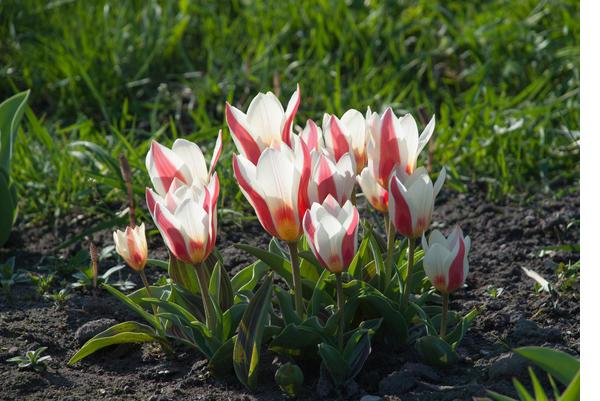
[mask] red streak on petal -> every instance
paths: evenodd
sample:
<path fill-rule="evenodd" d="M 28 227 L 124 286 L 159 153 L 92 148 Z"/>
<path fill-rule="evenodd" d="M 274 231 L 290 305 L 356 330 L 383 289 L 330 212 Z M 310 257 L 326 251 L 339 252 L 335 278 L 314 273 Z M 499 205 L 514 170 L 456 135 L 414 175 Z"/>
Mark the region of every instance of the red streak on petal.
<path fill-rule="evenodd" d="M 151 146 L 152 158 L 154 162 L 158 175 L 166 192 L 168 190 L 174 178 L 178 178 L 183 182 L 189 185 L 188 181 L 186 179 L 181 172 L 173 165 L 169 159 L 164 153 L 157 142 L 153 141 Z"/>
<path fill-rule="evenodd" d="M 178 259 L 187 263 L 192 263 L 192 262 L 188 254 L 186 244 L 183 236 L 181 233 L 164 214 L 160 205 L 157 205 L 155 212 L 155 221 L 156 223 L 164 234 L 167 245 L 171 251 Z"/>
<path fill-rule="evenodd" d="M 465 248 L 464 241 L 461 237 L 459 240 L 459 249 L 457 255 L 453 261 L 450 267 L 449 271 L 449 275 L 448 292 L 451 292 L 459 288 L 464 282 L 464 264 Z"/>
<path fill-rule="evenodd" d="M 302 149 L 303 164 L 302 165 L 300 180 L 298 188 L 298 201 L 297 199 L 298 211 L 297 220 L 301 222 L 303 218 L 306 211 L 310 206 L 308 194 L 308 186 L 311 174 L 311 160 L 309 151 L 306 145 L 303 140 L 299 140 L 299 143 Z"/>
<path fill-rule="evenodd" d="M 325 199 L 328 195 L 332 195 L 339 202 L 335 179 L 332 171 L 327 161 L 323 155 L 320 156 L 319 168 L 317 172 L 316 182 L 317 186 L 318 203 L 323 203 Z"/>
<path fill-rule="evenodd" d="M 296 103 L 294 104 L 290 114 L 286 119 L 283 130 L 282 135 L 282 141 L 291 147 L 291 126 L 300 104 L 301 98 L 300 88 L 298 84 L 297 89 L 298 95 Z"/>
<path fill-rule="evenodd" d="M 433 283 L 434 287 L 440 291 L 441 292 L 447 292 L 447 286 L 445 281 L 445 277 L 442 275 L 438 275 L 434 278 Z"/>
<path fill-rule="evenodd" d="M 397 179 L 393 179 L 390 186 L 391 190 L 391 195 L 394 199 L 394 216 L 393 223 L 400 234 L 407 237 L 413 237 L 412 220 L 409 207 L 400 190 L 399 185 L 400 185 Z"/>
<path fill-rule="evenodd" d="M 338 123 L 338 120 L 336 116 L 332 115 L 330 121 L 330 130 L 333 143 L 334 157 L 336 162 L 346 153 L 350 151 L 350 146 Z"/>
<path fill-rule="evenodd" d="M 319 145 L 318 128 L 316 124 L 312 119 L 308 119 L 307 124 L 309 128 L 309 130 L 308 141 L 307 146 L 309 150 L 317 150 Z"/>
<path fill-rule="evenodd" d="M 252 205 L 263 228 L 272 236 L 276 236 L 277 232 L 272 217 L 265 200 L 261 197 L 245 178 L 241 172 L 237 159 L 234 155 L 233 160 L 234 175 L 242 189 L 247 193 L 251 200 Z"/>
<path fill-rule="evenodd" d="M 242 147 L 243 149 L 244 156 L 254 164 L 256 165 L 260 156 L 260 148 L 253 138 L 243 126 L 237 120 L 234 115 L 228 102 L 226 104 L 226 119 L 231 132 L 236 138 Z"/>
<path fill-rule="evenodd" d="M 381 126 L 380 150 L 379 171 L 378 175 L 382 186 L 387 187 L 389 181 L 389 177 L 392 171 L 397 164 L 401 163 L 401 158 L 400 158 L 397 133 L 395 131 L 393 121 L 393 113 L 390 107 L 384 113 Z"/>
<path fill-rule="evenodd" d="M 191 262 L 196 264 L 202 262 L 208 254 L 206 251 L 205 245 L 202 241 L 190 240 L 188 243 L 188 251 L 190 258 Z"/>

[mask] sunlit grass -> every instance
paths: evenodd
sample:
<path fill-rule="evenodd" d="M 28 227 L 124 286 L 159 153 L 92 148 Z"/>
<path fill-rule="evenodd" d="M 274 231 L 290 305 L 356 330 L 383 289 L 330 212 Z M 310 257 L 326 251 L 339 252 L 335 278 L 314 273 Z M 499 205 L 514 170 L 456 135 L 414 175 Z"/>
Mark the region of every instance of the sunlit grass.
<path fill-rule="evenodd" d="M 209 145 L 219 128 L 225 128 L 223 114 L 225 99 L 245 108 L 256 92 L 274 89 L 287 99 L 298 81 L 301 85 L 303 100 L 296 122 L 304 125 L 307 117 L 320 120 L 324 111 L 341 114 L 346 108 L 380 109 L 388 105 L 424 117 L 436 112 L 437 122 L 432 155 L 434 167 L 445 164 L 453 176 L 448 185 L 463 191 L 470 182 L 480 183 L 493 197 L 544 191 L 553 193 L 575 186 L 579 172 L 579 6 L 577 1 L 493 1 L 469 2 L 313 1 L 301 2 L 201 1 L 54 1 L 14 0 L 2 2 L 0 16 L 0 93 L 4 99 L 18 90 L 32 88 L 29 111 L 16 145 L 14 174 L 21 197 L 21 215 L 28 221 L 63 217 L 73 212 L 110 214 L 123 205 L 117 158 L 123 152 L 129 157 L 140 203 L 144 186 L 149 184 L 142 164 L 151 138 L 167 143 L 179 135 Z M 244 204 L 229 171 L 232 147 L 226 133 L 226 146 L 219 168 L 226 207 L 238 209 Z"/>

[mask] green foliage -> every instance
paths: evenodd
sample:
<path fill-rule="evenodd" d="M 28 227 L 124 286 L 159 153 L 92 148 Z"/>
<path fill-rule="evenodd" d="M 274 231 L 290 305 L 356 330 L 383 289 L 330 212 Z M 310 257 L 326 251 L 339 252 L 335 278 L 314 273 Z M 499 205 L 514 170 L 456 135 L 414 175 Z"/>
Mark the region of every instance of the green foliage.
<path fill-rule="evenodd" d="M 275 374 L 275 381 L 285 394 L 290 397 L 296 397 L 304 381 L 304 376 L 302 371 L 298 365 L 288 362 L 278 368 Z"/>
<path fill-rule="evenodd" d="M 58 291 L 51 294 L 46 294 L 45 293 L 44 298 L 53 302 L 57 308 L 61 308 L 70 298 L 72 298 L 73 294 L 69 292 L 68 288 L 63 288 Z"/>
<path fill-rule="evenodd" d="M 343 351 L 331 344 L 325 343 L 319 344 L 319 354 L 326 369 L 335 385 L 339 388 L 355 377 L 361 371 L 363 366 L 371 351 L 371 338 L 379 327 L 381 320 L 362 322 L 345 343 Z"/>
<path fill-rule="evenodd" d="M 16 218 L 17 208 L 17 195 L 16 188 L 11 178 L 11 162 L 16 135 L 29 95 L 29 91 L 25 91 L 17 94 L 0 103 L 0 209 L 2 212 L 0 215 L 0 247 L 7 241 Z"/>
<path fill-rule="evenodd" d="M 10 298 L 12 288 L 15 284 L 27 282 L 29 281 L 29 275 L 23 270 L 19 269 L 15 270 L 15 257 L 11 257 L 5 262 L 0 265 L 0 290 L 3 292 L 5 296 Z"/>
<path fill-rule="evenodd" d="M 46 274 L 42 274 L 30 273 L 30 278 L 33 283 L 36 287 L 37 294 L 42 296 L 48 293 L 51 289 L 54 282 L 55 277 L 55 273 Z"/>
<path fill-rule="evenodd" d="M 178 135 L 206 145 L 224 125 L 224 100 L 245 108 L 256 92 L 277 89 L 285 99 L 299 80 L 302 87 L 302 105 L 296 122 L 303 125 L 308 117 L 319 120 L 323 111 L 338 113 L 352 107 L 364 111 L 369 105 L 377 111 L 386 105 L 418 115 L 420 110 L 436 115 L 435 142 L 444 146 L 433 146 L 433 165 L 448 165 L 451 171 L 450 185 L 461 190 L 472 180 L 488 188 L 491 195 L 534 189 L 565 191 L 563 184 L 577 179 L 579 168 L 579 2 L 525 0 L 507 6 L 504 1 L 474 2 L 331 2 L 233 2 L 146 1 L 56 2 L 45 4 L 35 0 L 7 0 L 0 16 L 0 37 L 4 38 L 0 55 L 0 95 L 7 98 L 19 88 L 36 88 L 31 100 L 36 116 L 28 112 L 22 140 L 15 143 L 13 181 L 20 194 L 20 213 L 26 220 L 54 220 L 73 212 L 100 215 L 99 224 L 117 219 L 109 204 L 123 200 L 123 184 L 113 162 L 124 152 L 132 163 L 135 193 L 139 195 L 148 182 L 144 174 L 143 157 L 153 137 L 167 144 Z M 225 129 L 225 146 L 219 167 L 223 199 L 228 199 L 227 207 L 245 211 L 246 206 L 230 173 L 231 145 Z M 107 149 L 102 156 L 89 143 Z M 235 215 L 230 209 L 222 214 Z"/>
<path fill-rule="evenodd" d="M 256 388 L 258 373 L 258 366 L 263 335 L 268 319 L 271 306 L 271 297 L 273 285 L 273 279 L 270 274 L 258 290 L 256 294 L 250 302 L 245 312 L 239 325 L 237 338 L 236 338 L 233 350 L 233 365 L 238 380 L 248 388 L 252 390 Z"/>
<path fill-rule="evenodd" d="M 41 347 L 35 350 L 28 351 L 23 355 L 14 357 L 6 360 L 8 362 L 17 364 L 19 368 L 30 368 L 37 371 L 42 371 L 46 369 L 45 361 L 46 362 L 52 359 L 50 355 L 43 355 L 48 347 Z"/>
<path fill-rule="evenodd" d="M 547 373 L 553 392 L 553 399 L 560 401 L 578 401 L 580 398 L 580 364 L 578 359 L 564 352 L 548 348 L 531 346 L 518 348 L 513 351 L 532 362 L 538 367 Z M 533 401 L 547 401 L 551 398 L 546 395 L 539 379 L 533 369 L 530 367 L 529 372 L 534 392 L 532 395 L 521 382 L 514 377 L 513 383 L 520 400 Z M 495 401 L 517 401 L 512 398 L 492 391 L 488 391 L 488 395 Z M 555 379 L 565 386 L 564 392 L 560 393 L 554 381 Z M 481 401 L 492 401 L 488 398 L 480 398 Z"/>

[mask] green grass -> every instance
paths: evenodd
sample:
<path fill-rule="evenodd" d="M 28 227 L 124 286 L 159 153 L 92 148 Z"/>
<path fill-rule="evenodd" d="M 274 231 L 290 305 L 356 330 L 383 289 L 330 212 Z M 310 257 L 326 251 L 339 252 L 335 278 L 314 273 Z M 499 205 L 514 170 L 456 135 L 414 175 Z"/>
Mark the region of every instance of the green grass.
<path fill-rule="evenodd" d="M 308 117 L 320 120 L 323 112 L 342 113 L 346 108 L 380 109 L 388 105 L 413 113 L 437 114 L 433 162 L 435 169 L 444 163 L 451 171 L 451 187 L 464 190 L 472 181 L 484 185 L 492 196 L 568 190 L 578 184 L 579 168 L 578 132 L 579 128 L 579 5 L 577 1 L 325 1 L 141 1 L 63 1 L 5 0 L 0 5 L 0 97 L 5 98 L 21 89 L 32 88 L 31 109 L 16 144 L 14 173 L 21 199 L 21 215 L 27 222 L 60 217 L 74 213 L 110 215 L 124 202 L 115 157 L 125 152 L 134 168 L 138 194 L 148 182 L 142 162 L 151 137 L 166 143 L 181 135 L 212 147 L 212 139 L 224 124 L 225 99 L 245 108 L 256 92 L 279 88 L 285 103 L 298 81 L 304 98 L 296 122 L 303 124 Z M 240 209 L 244 203 L 230 174 L 231 142 L 226 134 L 226 147 L 219 169 L 222 182 L 224 206 Z"/>

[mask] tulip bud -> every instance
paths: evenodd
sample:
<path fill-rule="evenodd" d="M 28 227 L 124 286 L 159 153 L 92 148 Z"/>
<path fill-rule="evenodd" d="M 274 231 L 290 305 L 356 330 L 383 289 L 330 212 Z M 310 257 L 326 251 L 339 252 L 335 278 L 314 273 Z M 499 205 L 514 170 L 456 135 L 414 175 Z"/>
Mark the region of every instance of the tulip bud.
<path fill-rule="evenodd" d="M 322 204 L 314 203 L 304 216 L 303 225 L 308 244 L 322 266 L 333 273 L 340 273 L 348 268 L 356 253 L 358 232 L 359 214 L 357 209 L 348 199 L 342 208 L 330 194 Z"/>
<path fill-rule="evenodd" d="M 117 253 L 120 255 L 133 270 L 138 271 L 143 270 L 146 264 L 148 256 L 147 245 L 145 234 L 145 227 L 143 223 L 139 226 L 133 227 L 127 227 L 125 231 L 118 230 L 113 233 L 113 237 Z"/>
<path fill-rule="evenodd" d="M 399 233 L 408 238 L 419 238 L 429 226 L 431 222 L 435 199 L 441 188 L 445 179 L 445 169 L 442 169 L 434 185 L 423 167 L 420 167 L 409 176 L 401 170 L 394 172 L 390 180 L 389 189 L 389 209 L 390 219 Z"/>
<path fill-rule="evenodd" d="M 298 366 L 298 365 L 287 362 L 278 368 L 275 374 L 275 381 L 286 394 L 291 397 L 295 397 L 303 383 L 304 379 L 303 372 Z"/>
<path fill-rule="evenodd" d="M 423 261 L 424 270 L 434 287 L 443 294 L 448 294 L 461 287 L 464 283 L 469 270 L 468 257 L 468 253 L 470 249 L 471 241 L 469 236 L 463 238 L 463 233 L 460 227 L 456 226 L 452 232 L 447 238 L 438 230 L 433 230 L 429 237 L 429 243 L 423 235 L 422 242 L 422 246 L 425 253 Z"/>
<path fill-rule="evenodd" d="M 310 151 L 320 151 L 324 149 L 322 129 L 312 120 L 308 118 L 305 128 L 300 131 L 300 136 L 307 146 Z"/>

